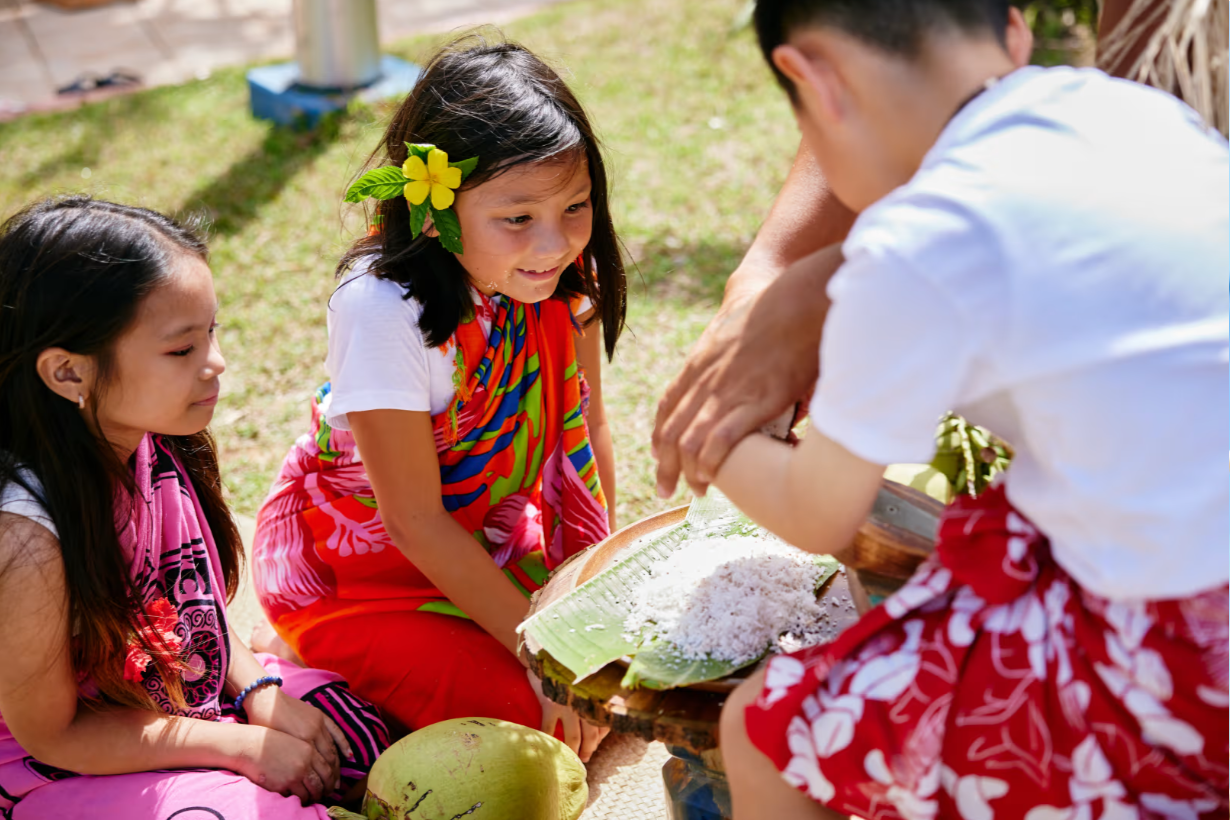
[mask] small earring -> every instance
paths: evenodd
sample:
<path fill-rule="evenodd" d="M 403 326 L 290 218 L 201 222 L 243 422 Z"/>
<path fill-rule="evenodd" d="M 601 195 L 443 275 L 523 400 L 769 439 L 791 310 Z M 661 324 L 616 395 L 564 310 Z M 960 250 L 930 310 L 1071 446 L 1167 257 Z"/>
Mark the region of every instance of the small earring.
<path fill-rule="evenodd" d="M 85 399 L 83 395 L 79 393 L 78 400 L 79 410 L 85 410 Z"/>

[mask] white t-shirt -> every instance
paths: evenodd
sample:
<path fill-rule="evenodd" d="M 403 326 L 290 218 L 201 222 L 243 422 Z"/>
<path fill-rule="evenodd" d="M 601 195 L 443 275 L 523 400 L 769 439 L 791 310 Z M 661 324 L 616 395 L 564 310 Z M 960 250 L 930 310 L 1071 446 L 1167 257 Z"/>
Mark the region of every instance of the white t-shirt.
<path fill-rule="evenodd" d="M 348 274 L 331 297 L 327 314 L 328 350 L 325 366 L 332 385 L 328 406 L 324 408 L 327 422 L 336 429 L 350 430 L 346 413 L 382 409 L 421 411 L 435 415 L 445 411 L 454 398 L 455 347 L 429 348 L 418 325 L 423 306 L 416 298 L 405 299 L 405 290 L 400 284 L 368 274 L 368 265 L 361 263 Z M 475 289 L 470 290 L 484 335 L 490 334 L 491 313 L 502 296 L 487 300 Z M 588 298 L 582 298 L 576 307 L 578 316 L 585 316 L 593 307 Z"/>
<path fill-rule="evenodd" d="M 0 512 L 12 514 L 27 518 L 43 526 L 54 536 L 58 538 L 57 530 L 50 516 L 38 500 L 24 487 L 14 482 L 9 482 L 0 492 Z M 34 478 L 32 474 L 19 467 L 23 477 L 34 486 L 41 487 L 40 483 Z"/>
<path fill-rule="evenodd" d="M 950 408 L 1006 437 L 1017 450 L 1005 484 L 1010 500 L 1050 538 L 1056 560 L 1087 589 L 1110 598 L 1174 598 L 1223 584 L 1230 573 L 1226 544 L 1230 507 L 1225 461 L 1228 439 L 1230 184 L 1227 143 L 1184 105 L 1167 94 L 1091 70 L 1024 68 L 976 98 L 949 123 L 912 180 L 860 214 L 843 248 L 847 261 L 829 283 L 830 308 L 821 345 L 821 375 L 811 409 L 817 429 L 873 463 L 924 462 L 932 458 L 936 420 Z"/>

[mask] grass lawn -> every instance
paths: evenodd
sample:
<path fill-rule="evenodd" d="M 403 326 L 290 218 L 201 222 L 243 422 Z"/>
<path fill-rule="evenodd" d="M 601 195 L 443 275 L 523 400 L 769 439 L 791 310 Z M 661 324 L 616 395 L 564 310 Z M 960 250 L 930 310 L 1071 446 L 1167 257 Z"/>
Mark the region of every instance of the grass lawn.
<path fill-rule="evenodd" d="M 279 130 L 249 117 L 243 70 L 232 69 L 184 86 L 154 89 L 60 114 L 28 116 L 0 127 L 0 218 L 42 195 L 78 191 L 174 213 L 203 212 L 211 221 L 212 266 L 222 305 L 222 345 L 230 365 L 214 424 L 232 504 L 239 513 L 254 514 L 292 440 L 306 431 L 309 397 L 324 378 L 325 309 L 337 257 L 360 229 L 358 212 L 340 202 L 345 188 L 378 140 L 394 106 L 360 109 L 310 135 Z M 656 400 L 714 311 L 727 276 L 752 238 L 789 166 L 798 138 L 786 101 L 759 57 L 751 31 L 731 31 L 744 0 L 579 0 L 558 5 L 503 28 L 564 72 L 605 139 L 613 174 L 615 222 L 640 270 L 630 281 L 629 328 L 604 379 L 619 463 L 618 512 L 622 524 L 685 501 L 684 494 L 668 502 L 655 498 L 649 440 Z M 423 60 L 442 36 L 400 41 L 387 50 L 413 61 Z"/>

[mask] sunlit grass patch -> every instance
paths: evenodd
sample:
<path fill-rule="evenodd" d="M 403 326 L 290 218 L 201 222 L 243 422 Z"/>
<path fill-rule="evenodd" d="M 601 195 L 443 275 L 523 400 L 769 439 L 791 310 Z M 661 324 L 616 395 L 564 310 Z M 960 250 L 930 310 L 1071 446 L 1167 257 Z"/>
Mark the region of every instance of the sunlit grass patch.
<path fill-rule="evenodd" d="M 288 445 L 306 431 L 309 396 L 324 379 L 325 311 L 337 257 L 362 228 L 358 212 L 340 203 L 346 186 L 378 141 L 393 105 L 360 107 L 308 134 L 279 129 L 250 118 L 243 70 L 231 69 L 183 86 L 153 89 L 59 114 L 34 115 L 0 126 L 0 216 L 38 197 L 77 190 L 178 214 L 199 213 L 209 220 L 213 269 L 222 305 L 222 340 L 229 365 L 214 428 L 222 448 L 226 484 L 235 510 L 251 515 L 264 496 Z M 750 32 L 731 30 L 743 0 L 582 0 L 558 5 L 504 27 L 504 32 L 537 52 L 566 74 L 606 141 L 617 226 L 639 268 L 630 284 L 629 330 L 604 378 L 619 460 L 619 520 L 629 522 L 684 500 L 659 501 L 654 493 L 649 441 L 656 401 L 720 301 L 722 286 L 766 213 L 798 144 L 788 105 L 765 69 Z M 443 36 L 401 41 L 387 50 L 420 62 Z"/>

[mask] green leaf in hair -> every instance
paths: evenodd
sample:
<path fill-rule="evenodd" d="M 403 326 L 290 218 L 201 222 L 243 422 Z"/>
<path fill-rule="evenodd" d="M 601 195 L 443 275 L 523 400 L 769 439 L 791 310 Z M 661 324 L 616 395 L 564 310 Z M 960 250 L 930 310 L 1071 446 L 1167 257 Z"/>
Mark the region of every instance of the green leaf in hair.
<path fill-rule="evenodd" d="M 474 171 L 478 163 L 478 157 L 471 157 L 471 158 L 457 162 L 450 163 L 450 166 L 460 169 L 462 173 L 462 182 Z"/>
<path fill-rule="evenodd" d="M 406 144 L 409 154 L 420 158 L 425 162 L 429 153 L 435 146 L 431 144 L 412 144 L 407 142 Z"/>
<path fill-rule="evenodd" d="M 430 207 L 426 201 L 417 205 L 410 205 L 410 218 L 409 222 L 413 238 L 417 238 L 422 231 L 424 226 L 426 217 Z"/>
<path fill-rule="evenodd" d="M 409 208 L 409 223 L 413 237 L 417 238 L 422 232 L 429 212 L 437 229 L 442 246 L 451 252 L 459 254 L 463 252 L 460 223 L 454 211 L 450 208 L 439 210 L 431 206 L 431 201 L 454 201 L 454 190 L 477 168 L 478 158 L 474 157 L 454 163 L 448 162 L 447 153 L 431 144 L 415 144 L 407 142 L 408 159 L 401 167 L 389 166 L 375 169 L 364 174 L 348 188 L 345 198 L 346 202 L 357 203 L 369 198 L 384 200 L 405 195 Z M 373 228 L 378 231 L 379 227 L 374 223 Z"/>
<path fill-rule="evenodd" d="M 442 245 L 451 252 L 459 254 L 463 253 L 461 241 L 461 228 L 457 217 L 452 209 L 438 210 L 432 207 L 431 211 L 433 222 L 439 234 Z"/>
<path fill-rule="evenodd" d="M 392 165 L 371 170 L 364 174 L 350 186 L 345 197 L 346 202 L 356 203 L 368 198 L 387 200 L 401 195 L 406 184 L 407 180 L 400 168 Z"/>

